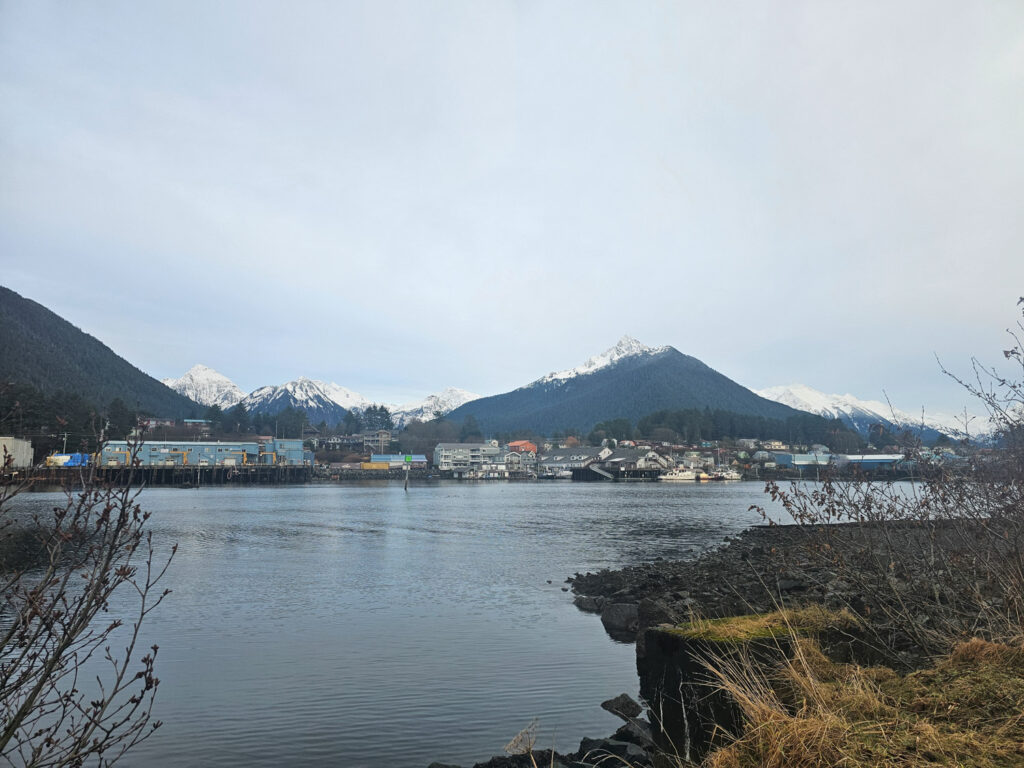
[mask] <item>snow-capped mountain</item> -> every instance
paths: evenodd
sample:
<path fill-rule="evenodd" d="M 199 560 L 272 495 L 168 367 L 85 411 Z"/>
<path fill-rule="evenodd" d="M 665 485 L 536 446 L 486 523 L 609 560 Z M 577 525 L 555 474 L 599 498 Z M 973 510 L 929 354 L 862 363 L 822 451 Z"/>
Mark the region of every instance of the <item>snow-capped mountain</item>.
<path fill-rule="evenodd" d="M 565 381 L 584 375 L 589 375 L 629 357 L 658 354 L 666 351 L 671 348 L 666 346 L 654 348 L 645 345 L 628 335 L 624 335 L 615 346 L 598 355 L 592 356 L 581 365 L 570 369 L 550 373 L 534 382 L 533 385 Z"/>
<path fill-rule="evenodd" d="M 471 416 L 485 433 L 529 430 L 543 434 L 572 428 L 586 432 L 599 422 L 625 418 L 633 423 L 655 411 L 695 408 L 717 409 L 772 419 L 785 419 L 798 414 L 790 407 L 761 397 L 724 376 L 697 359 L 682 353 L 670 346 L 649 347 L 625 335 L 615 346 L 576 367 L 549 374 L 513 391 L 478 399 L 460 406 L 448 416 L 452 421 L 461 422 Z"/>
<path fill-rule="evenodd" d="M 196 364 L 180 378 L 170 378 L 162 380 L 163 384 L 202 405 L 209 406 L 217 405 L 226 411 L 245 398 L 245 393 L 227 377 L 213 369 L 201 364 Z"/>
<path fill-rule="evenodd" d="M 887 403 L 875 400 L 864 400 L 849 394 L 841 395 L 824 393 L 802 384 L 768 387 L 756 392 L 761 396 L 790 406 L 794 408 L 842 421 L 866 437 L 871 426 L 881 424 L 888 430 L 897 432 L 908 429 L 920 433 L 925 440 L 937 438 L 939 434 L 958 435 L 963 429 L 962 420 L 942 414 L 915 415 L 892 407 Z"/>
<path fill-rule="evenodd" d="M 243 405 L 252 413 L 274 414 L 288 407 L 305 409 L 308 420 L 314 424 L 324 421 L 330 426 L 335 426 L 343 420 L 348 410 L 366 407 L 370 403 L 364 397 L 336 384 L 302 377 L 279 386 L 269 385 L 255 390 L 242 400 Z"/>
<path fill-rule="evenodd" d="M 481 396 L 462 389 L 449 387 L 438 393 L 430 395 L 422 401 L 389 407 L 396 427 L 401 427 L 413 419 L 428 421 L 434 418 L 435 414 L 446 415 L 457 407 L 477 399 Z"/>
<path fill-rule="evenodd" d="M 203 365 L 196 365 L 179 379 L 165 379 L 163 383 L 204 406 L 219 405 L 224 411 L 241 402 L 250 413 L 274 414 L 288 407 L 304 409 L 310 422 L 314 424 L 325 421 L 332 427 L 344 420 L 347 411 L 361 412 L 377 402 L 335 383 L 300 377 L 284 384 L 260 387 L 247 395 L 225 376 Z M 452 386 L 419 401 L 402 405 L 385 404 L 392 414 L 396 427 L 402 427 L 411 419 L 431 420 L 438 411 L 444 415 L 463 404 L 478 398 L 477 394 Z"/>

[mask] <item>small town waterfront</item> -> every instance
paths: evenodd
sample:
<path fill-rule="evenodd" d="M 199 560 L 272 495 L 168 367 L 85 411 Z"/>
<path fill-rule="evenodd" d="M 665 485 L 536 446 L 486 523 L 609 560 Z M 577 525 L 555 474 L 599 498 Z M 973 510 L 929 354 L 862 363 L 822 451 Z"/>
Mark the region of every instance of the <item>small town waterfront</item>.
<path fill-rule="evenodd" d="M 574 750 L 582 736 L 606 736 L 619 725 L 598 703 L 621 692 L 637 693 L 633 646 L 610 640 L 596 616 L 579 612 L 562 586 L 574 572 L 691 555 L 760 520 L 748 507 L 765 499 L 759 483 L 700 484 L 437 483 L 412 486 L 407 494 L 395 483 L 145 491 L 142 496 L 158 548 L 180 545 L 166 585 L 174 591 L 146 626 L 145 645 L 158 642 L 160 689 L 155 714 L 166 724 L 123 761 L 130 766 L 254 765 L 424 766 L 435 760 L 471 765 L 494 754 L 535 716 L 540 721 L 538 746 Z M 46 508 L 57 495 L 33 494 L 29 503 Z"/>

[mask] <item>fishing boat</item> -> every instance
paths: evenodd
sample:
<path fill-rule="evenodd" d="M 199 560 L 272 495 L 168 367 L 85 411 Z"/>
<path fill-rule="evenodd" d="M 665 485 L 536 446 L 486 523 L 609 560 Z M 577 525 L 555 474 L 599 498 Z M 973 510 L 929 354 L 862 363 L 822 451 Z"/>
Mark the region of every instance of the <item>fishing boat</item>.
<path fill-rule="evenodd" d="M 692 470 L 683 468 L 676 468 L 662 474 L 658 478 L 659 481 L 668 482 L 693 482 L 697 480 L 696 472 Z"/>

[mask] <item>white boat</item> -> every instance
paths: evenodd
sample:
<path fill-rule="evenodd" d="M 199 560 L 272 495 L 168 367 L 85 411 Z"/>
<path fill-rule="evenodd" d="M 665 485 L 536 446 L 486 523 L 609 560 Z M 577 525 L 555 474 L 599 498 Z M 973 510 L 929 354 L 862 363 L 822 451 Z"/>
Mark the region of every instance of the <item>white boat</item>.
<path fill-rule="evenodd" d="M 712 479 L 722 481 L 737 481 L 742 480 L 742 474 L 735 470 L 730 468 L 720 468 L 715 473 Z"/>
<path fill-rule="evenodd" d="M 667 482 L 693 482 L 697 480 L 696 471 L 682 468 L 675 468 L 659 476 L 657 480 Z"/>

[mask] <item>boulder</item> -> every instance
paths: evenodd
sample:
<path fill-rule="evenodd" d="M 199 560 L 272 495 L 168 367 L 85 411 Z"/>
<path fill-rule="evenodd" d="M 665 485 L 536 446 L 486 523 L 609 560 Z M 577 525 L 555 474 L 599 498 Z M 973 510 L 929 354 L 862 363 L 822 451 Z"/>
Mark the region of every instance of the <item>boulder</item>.
<path fill-rule="evenodd" d="M 596 613 L 600 613 L 605 600 L 604 598 L 599 596 L 578 595 L 574 597 L 574 604 L 581 610 L 585 612 Z"/>
<path fill-rule="evenodd" d="M 639 615 L 637 603 L 608 603 L 603 606 L 601 612 L 601 622 L 609 633 L 628 634 L 636 632 L 639 626 Z"/>
<path fill-rule="evenodd" d="M 628 722 L 634 718 L 638 717 L 643 711 L 642 706 L 626 693 L 623 693 L 618 696 L 602 702 L 600 706 L 607 711 L 619 717 Z"/>
<path fill-rule="evenodd" d="M 612 739 L 629 742 L 637 745 L 647 750 L 656 751 L 657 745 L 653 731 L 652 726 L 644 720 L 635 719 L 628 722 L 617 730 L 613 735 Z"/>

